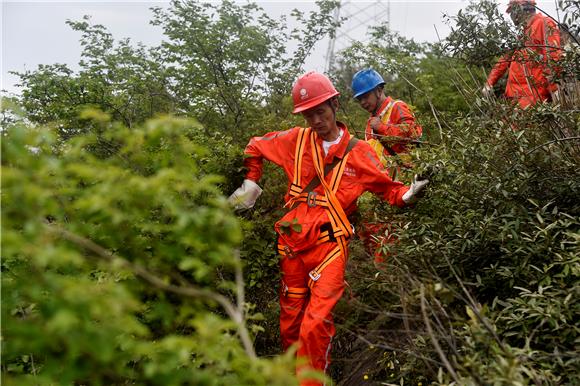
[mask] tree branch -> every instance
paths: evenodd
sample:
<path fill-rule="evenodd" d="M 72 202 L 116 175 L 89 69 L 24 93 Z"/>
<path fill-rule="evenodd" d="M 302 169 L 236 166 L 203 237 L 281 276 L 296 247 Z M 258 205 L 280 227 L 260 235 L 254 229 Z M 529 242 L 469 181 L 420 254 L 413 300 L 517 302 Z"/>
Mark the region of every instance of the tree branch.
<path fill-rule="evenodd" d="M 535 147 L 531 150 L 526 153 L 525 156 L 527 156 L 530 154 L 543 147 L 556 142 L 560 142 L 570 140 L 579 140 L 580 138 L 580 136 L 575 136 L 577 137 L 569 137 L 556 139 L 545 143 Z"/>
<path fill-rule="evenodd" d="M 444 353 L 439 344 L 433 332 L 426 310 L 426 304 L 424 291 L 424 287 L 425 286 L 421 285 L 420 293 L 421 301 L 421 309 L 426 328 L 431 340 L 434 347 L 443 363 L 457 384 L 460 384 L 459 379 L 455 371 L 451 365 L 447 357 Z"/>
<path fill-rule="evenodd" d="M 88 239 L 68 231 L 60 226 L 53 224 L 46 224 L 46 229 L 62 238 L 96 254 L 100 258 L 110 263 L 120 264 L 121 266 L 130 270 L 137 276 L 161 290 L 174 293 L 180 295 L 214 301 L 221 305 L 227 314 L 235 323 L 237 327 L 239 335 L 247 355 L 252 359 L 257 359 L 250 336 L 244 322 L 243 309 L 238 309 L 224 296 L 209 290 L 194 287 L 190 285 L 186 286 L 178 286 L 166 283 L 165 281 L 153 274 L 143 267 L 114 254 L 101 246 Z M 241 276 L 236 272 L 236 279 L 239 290 Z M 243 291 L 241 297 L 243 301 Z"/>

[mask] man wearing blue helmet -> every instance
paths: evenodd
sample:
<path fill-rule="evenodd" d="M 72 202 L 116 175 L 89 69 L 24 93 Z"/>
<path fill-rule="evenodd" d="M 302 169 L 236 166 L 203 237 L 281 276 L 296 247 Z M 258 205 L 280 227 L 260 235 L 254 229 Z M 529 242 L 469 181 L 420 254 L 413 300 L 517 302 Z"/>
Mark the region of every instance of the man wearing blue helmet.
<path fill-rule="evenodd" d="M 422 133 L 422 127 L 415 122 L 415 117 L 406 103 L 385 95 L 383 91 L 385 82 L 378 72 L 371 68 L 358 71 L 352 79 L 352 88 L 354 95 L 363 109 L 367 110 L 372 115 L 367 122 L 365 133 L 365 141 L 379 140 L 384 147 L 383 154 L 376 154 L 379 158 L 387 160 L 388 157 L 407 152 L 407 144 L 410 140 L 419 138 Z"/>
<path fill-rule="evenodd" d="M 380 74 L 372 69 L 363 69 L 355 74 L 352 80 L 352 89 L 355 97 L 359 102 L 362 108 L 368 111 L 371 115 L 367 122 L 365 132 L 365 140 L 373 148 L 382 164 L 390 168 L 391 178 L 396 181 L 400 166 L 411 167 L 410 159 L 407 146 L 409 141 L 420 137 L 422 133 L 422 127 L 415 122 L 415 118 L 407 104 L 384 94 L 383 90 L 385 82 Z M 389 244 L 396 243 L 396 239 L 391 235 L 396 225 L 389 222 L 363 222 L 358 232 L 369 254 L 373 255 L 375 263 L 382 265 L 385 261 L 385 253 L 382 246 Z"/>

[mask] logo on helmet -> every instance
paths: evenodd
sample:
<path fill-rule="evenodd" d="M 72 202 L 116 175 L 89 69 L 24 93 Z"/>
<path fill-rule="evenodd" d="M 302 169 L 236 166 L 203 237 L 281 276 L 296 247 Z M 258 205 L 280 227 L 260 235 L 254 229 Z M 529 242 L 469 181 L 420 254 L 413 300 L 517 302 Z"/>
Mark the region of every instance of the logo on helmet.
<path fill-rule="evenodd" d="M 305 88 L 301 88 L 303 89 L 300 89 L 300 99 L 303 100 L 307 98 L 308 98 L 308 94 L 306 89 Z"/>

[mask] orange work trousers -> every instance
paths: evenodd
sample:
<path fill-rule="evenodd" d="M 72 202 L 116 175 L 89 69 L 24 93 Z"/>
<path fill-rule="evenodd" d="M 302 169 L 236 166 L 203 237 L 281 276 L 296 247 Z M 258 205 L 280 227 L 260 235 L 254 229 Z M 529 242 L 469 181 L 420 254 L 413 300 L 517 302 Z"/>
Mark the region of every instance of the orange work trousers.
<path fill-rule="evenodd" d="M 294 344 L 298 344 L 297 357 L 297 374 L 306 369 L 314 369 L 326 373 L 330 363 L 331 345 L 335 332 L 335 327 L 333 322 L 332 311 L 344 292 L 344 275 L 346 263 L 346 257 L 341 255 L 324 268 L 320 277 L 303 297 L 294 297 L 290 294 L 305 290 L 308 286 L 309 272 L 317 266 L 336 246 L 336 242 L 327 242 L 291 256 L 283 256 L 281 262 L 282 278 L 280 300 L 280 324 L 282 344 L 284 351 Z M 301 381 L 301 386 L 322 385 L 319 381 L 311 379 L 305 379 Z"/>

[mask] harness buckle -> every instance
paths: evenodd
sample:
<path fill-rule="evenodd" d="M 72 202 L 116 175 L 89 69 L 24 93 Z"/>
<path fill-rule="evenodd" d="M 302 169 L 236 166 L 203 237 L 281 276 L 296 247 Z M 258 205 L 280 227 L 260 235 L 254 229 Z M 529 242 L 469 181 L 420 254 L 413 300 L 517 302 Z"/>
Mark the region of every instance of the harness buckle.
<path fill-rule="evenodd" d="M 295 256 L 293 252 L 289 246 L 284 246 L 283 249 L 286 257 L 288 257 L 290 259 L 294 258 Z"/>
<path fill-rule="evenodd" d="M 309 272 L 309 276 L 313 281 L 317 281 L 321 276 L 321 274 L 314 270 Z"/>
<path fill-rule="evenodd" d="M 307 205 L 312 208 L 316 206 L 316 197 L 318 194 L 318 193 L 314 191 L 309 191 L 306 200 Z"/>

